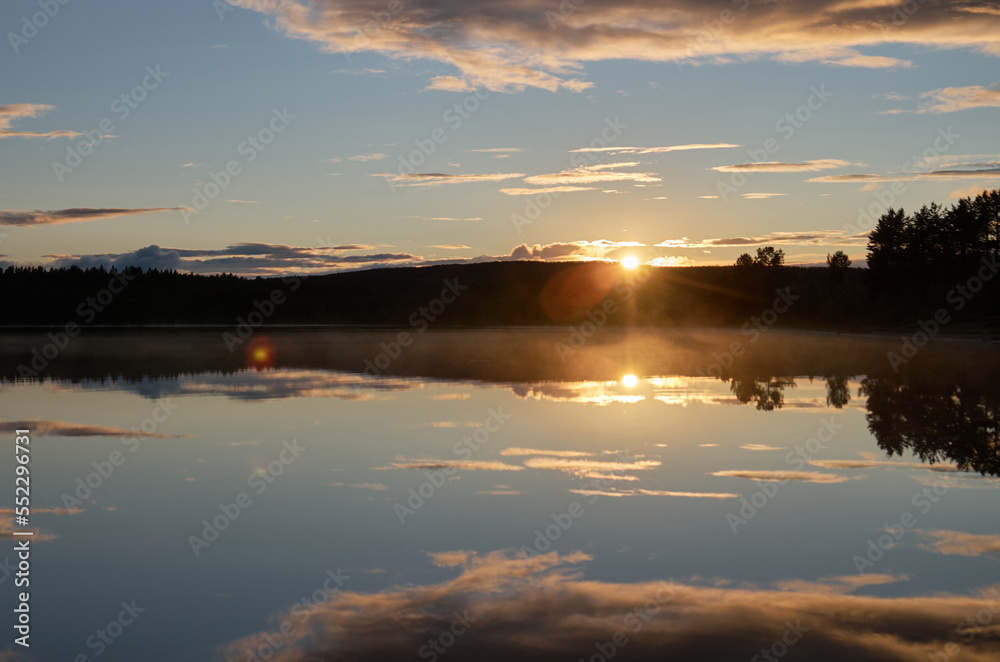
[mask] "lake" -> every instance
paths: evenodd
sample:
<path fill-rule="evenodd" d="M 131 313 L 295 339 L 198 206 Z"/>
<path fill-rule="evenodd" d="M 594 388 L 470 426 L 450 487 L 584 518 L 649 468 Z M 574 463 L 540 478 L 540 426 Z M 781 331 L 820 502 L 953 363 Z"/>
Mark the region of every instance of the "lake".
<path fill-rule="evenodd" d="M 9 442 L 3 466 L 12 467 L 15 429 L 31 430 L 31 659 L 180 661 L 435 660 L 990 660 L 1000 659 L 1000 533 L 997 529 L 1000 463 L 1000 352 L 996 343 L 947 339 L 905 349 L 900 337 L 724 330 L 533 329 L 433 330 L 401 338 L 397 329 L 263 329 L 228 347 L 221 329 L 88 330 L 62 347 L 42 333 L 3 334 L 2 427 Z M 3 584 L 14 582 L 15 514 L 3 504 Z"/>

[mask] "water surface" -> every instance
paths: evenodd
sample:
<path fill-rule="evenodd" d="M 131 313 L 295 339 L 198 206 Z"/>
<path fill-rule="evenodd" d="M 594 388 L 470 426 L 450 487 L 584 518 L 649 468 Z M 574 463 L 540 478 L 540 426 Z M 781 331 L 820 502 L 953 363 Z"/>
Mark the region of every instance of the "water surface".
<path fill-rule="evenodd" d="M 1000 351 L 977 341 L 937 342 L 894 369 L 886 354 L 900 351 L 899 338 L 768 332 L 754 342 L 738 332 L 600 330 L 580 345 L 563 329 L 428 331 L 396 351 L 397 330 L 271 331 L 230 352 L 217 331 L 91 331 L 62 350 L 35 377 L 20 369 L 47 342 L 43 334 L 3 335 L 2 427 L 32 429 L 34 631 L 30 659 L 45 660 L 578 660 L 749 660 L 760 654 L 807 660 L 995 660 L 1000 655 L 997 498 Z M 124 627 L 108 626 L 123 613 L 122 602 L 143 609 Z M 1 523 L 6 538 L 14 527 L 9 510 Z"/>

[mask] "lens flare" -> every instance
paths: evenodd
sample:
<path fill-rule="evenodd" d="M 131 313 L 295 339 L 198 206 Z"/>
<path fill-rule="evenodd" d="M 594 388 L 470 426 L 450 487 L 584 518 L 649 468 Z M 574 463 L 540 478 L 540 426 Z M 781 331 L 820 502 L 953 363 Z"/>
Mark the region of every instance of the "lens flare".
<path fill-rule="evenodd" d="M 267 336 L 259 335 L 247 343 L 245 354 L 247 365 L 258 370 L 263 370 L 267 368 L 273 367 L 276 353 L 274 345 Z"/>

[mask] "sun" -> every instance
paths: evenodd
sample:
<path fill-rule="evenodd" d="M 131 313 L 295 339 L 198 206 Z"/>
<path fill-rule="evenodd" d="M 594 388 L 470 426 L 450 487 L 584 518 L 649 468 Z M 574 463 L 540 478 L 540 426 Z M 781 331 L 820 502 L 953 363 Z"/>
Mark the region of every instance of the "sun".
<path fill-rule="evenodd" d="M 626 256 L 619 261 L 622 267 L 628 270 L 634 269 L 638 267 L 640 263 L 638 258 L 634 256 Z"/>
<path fill-rule="evenodd" d="M 628 388 L 634 388 L 638 384 L 638 380 L 637 376 L 632 374 L 628 374 L 623 376 L 621 381 L 624 386 Z"/>

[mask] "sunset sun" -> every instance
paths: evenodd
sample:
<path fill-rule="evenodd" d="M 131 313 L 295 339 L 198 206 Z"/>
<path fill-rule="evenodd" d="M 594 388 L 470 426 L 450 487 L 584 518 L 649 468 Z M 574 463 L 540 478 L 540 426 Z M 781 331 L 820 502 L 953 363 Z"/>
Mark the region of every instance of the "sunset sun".
<path fill-rule="evenodd" d="M 638 258 L 634 256 L 626 256 L 619 261 L 623 268 L 630 270 L 637 268 L 639 266 L 640 262 Z"/>

